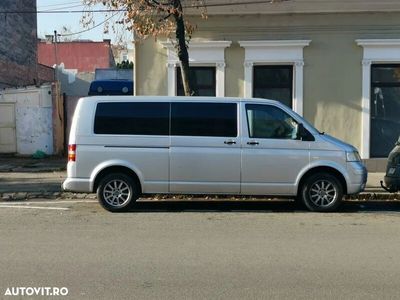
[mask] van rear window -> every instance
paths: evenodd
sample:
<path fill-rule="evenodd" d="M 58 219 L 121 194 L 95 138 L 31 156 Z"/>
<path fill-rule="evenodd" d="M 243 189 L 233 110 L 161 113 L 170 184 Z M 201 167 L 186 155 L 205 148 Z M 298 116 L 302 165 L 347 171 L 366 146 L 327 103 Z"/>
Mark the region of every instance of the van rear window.
<path fill-rule="evenodd" d="M 96 110 L 94 126 L 94 134 L 136 135 L 169 135 L 169 116 L 170 104 L 163 102 L 134 103 L 118 102 L 109 102 L 105 103 L 99 103 Z"/>

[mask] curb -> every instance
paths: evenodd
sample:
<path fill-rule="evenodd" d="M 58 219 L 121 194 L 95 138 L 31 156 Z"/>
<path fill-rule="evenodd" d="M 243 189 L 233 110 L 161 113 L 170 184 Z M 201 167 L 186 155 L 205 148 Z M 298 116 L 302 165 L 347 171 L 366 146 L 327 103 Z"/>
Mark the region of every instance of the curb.
<path fill-rule="evenodd" d="M 96 193 L 83 193 L 61 192 L 38 191 L 40 192 L 14 192 L 0 193 L 0 202 L 13 201 L 22 201 L 34 199 L 97 199 Z M 400 193 L 376 192 L 372 191 L 370 192 L 364 192 L 359 194 L 346 197 L 345 200 L 352 201 L 363 201 L 386 200 L 400 200 Z M 158 200 L 175 199 L 175 200 L 180 199 L 184 200 L 194 198 L 190 195 L 149 195 L 148 197 L 154 198 Z M 241 196 L 234 196 L 230 197 L 222 196 L 196 195 L 195 199 L 203 197 L 212 200 L 213 198 L 219 200 L 240 200 Z M 269 200 L 272 198 L 253 197 L 251 198 Z M 248 197 L 243 197 L 243 199 L 248 199 Z"/>
<path fill-rule="evenodd" d="M 49 192 L 43 191 L 45 192 L 28 192 L 0 193 L 0 202 L 9 201 L 22 201 L 34 199 L 97 199 L 96 194 L 88 193 L 82 193 L 60 192 Z"/>
<path fill-rule="evenodd" d="M 7 166 L 0 166 L 0 174 L 3 173 L 43 173 L 58 172 L 62 172 L 66 171 L 66 167 L 33 167 L 25 166 L 21 167 Z"/>

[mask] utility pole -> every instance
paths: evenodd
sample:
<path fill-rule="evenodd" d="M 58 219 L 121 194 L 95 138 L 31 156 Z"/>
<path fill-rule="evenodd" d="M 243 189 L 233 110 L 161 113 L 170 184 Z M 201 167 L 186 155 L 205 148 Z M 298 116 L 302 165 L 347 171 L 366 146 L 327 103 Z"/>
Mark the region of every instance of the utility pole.
<path fill-rule="evenodd" d="M 54 30 L 54 37 L 53 41 L 54 45 L 55 64 L 56 65 L 55 70 L 55 80 L 58 81 L 58 62 L 57 45 L 57 32 L 58 31 Z"/>

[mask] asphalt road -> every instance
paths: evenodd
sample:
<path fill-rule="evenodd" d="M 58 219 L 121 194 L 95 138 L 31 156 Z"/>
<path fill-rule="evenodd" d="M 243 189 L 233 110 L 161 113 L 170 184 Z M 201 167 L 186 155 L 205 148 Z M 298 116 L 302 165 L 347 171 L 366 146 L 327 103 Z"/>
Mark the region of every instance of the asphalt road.
<path fill-rule="evenodd" d="M 291 203 L 274 202 L 170 203 L 140 203 L 133 212 L 114 214 L 104 211 L 97 203 L 86 200 L 81 202 L 46 200 L 36 202 L 14 203 L 0 202 L 0 298 L 14 299 L 3 295 L 10 287 L 68 287 L 68 296 L 56 299 L 395 299 L 400 297 L 400 202 L 353 203 L 346 204 L 340 213 L 323 214 L 300 211 Z"/>

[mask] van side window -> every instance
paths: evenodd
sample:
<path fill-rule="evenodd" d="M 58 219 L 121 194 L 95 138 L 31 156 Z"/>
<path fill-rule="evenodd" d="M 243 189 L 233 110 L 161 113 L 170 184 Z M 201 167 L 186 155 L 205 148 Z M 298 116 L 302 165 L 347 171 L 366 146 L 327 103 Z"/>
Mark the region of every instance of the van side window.
<path fill-rule="evenodd" d="M 251 138 L 285 139 L 297 139 L 297 133 L 298 123 L 288 114 L 281 109 L 277 107 L 270 105 L 246 104 L 246 111 L 249 134 L 250 139 Z"/>
<path fill-rule="evenodd" d="M 182 136 L 200 136 L 223 137 L 237 137 L 237 103 L 172 103 L 171 108 L 171 135 Z"/>
<path fill-rule="evenodd" d="M 107 103 L 99 103 L 96 110 L 94 126 L 94 134 L 136 135 L 169 135 L 169 124 L 170 104 L 161 102 L 134 103 L 130 102 L 112 102 Z"/>

